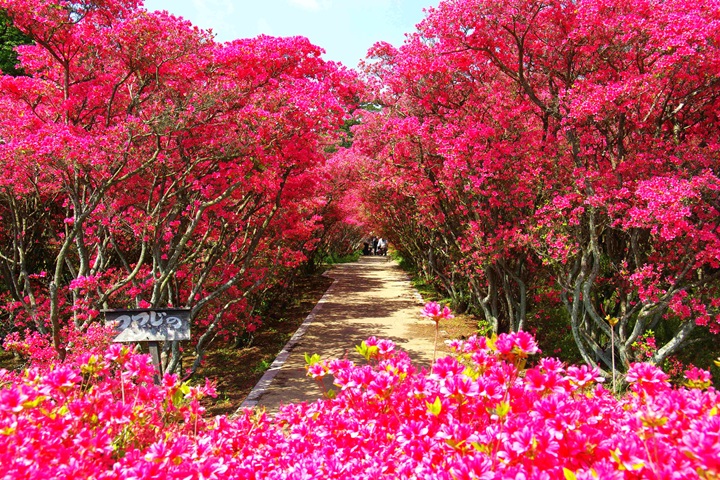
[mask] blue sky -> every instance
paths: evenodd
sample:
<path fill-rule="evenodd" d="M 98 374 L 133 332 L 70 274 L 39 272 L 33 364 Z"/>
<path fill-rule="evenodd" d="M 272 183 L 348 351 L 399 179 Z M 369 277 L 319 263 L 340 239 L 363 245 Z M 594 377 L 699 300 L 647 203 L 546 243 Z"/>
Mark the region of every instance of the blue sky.
<path fill-rule="evenodd" d="M 207 0 L 145 0 L 145 7 L 149 10 L 165 10 L 189 20 L 194 24 L 204 29 L 212 29 L 218 41 L 226 41 L 238 38 L 253 37 L 261 33 L 276 36 L 286 36 L 301 35 L 309 38 L 311 42 L 323 48 L 327 52 L 324 58 L 339 61 L 353 69 L 376 41 L 384 40 L 398 47 L 404 40 L 404 34 L 414 31 L 417 23 L 424 18 L 423 8 L 437 4 L 437 0 Z"/>

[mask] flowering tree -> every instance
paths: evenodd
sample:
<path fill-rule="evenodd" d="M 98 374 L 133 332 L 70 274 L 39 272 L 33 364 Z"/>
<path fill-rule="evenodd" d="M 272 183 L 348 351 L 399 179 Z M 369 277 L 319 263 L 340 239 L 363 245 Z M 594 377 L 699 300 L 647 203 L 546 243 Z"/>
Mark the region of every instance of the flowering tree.
<path fill-rule="evenodd" d="M 524 159 L 536 157 L 536 145 L 521 141 L 521 133 L 538 129 L 527 115 L 527 107 L 517 98 L 501 76 L 486 66 L 477 66 L 467 54 L 446 55 L 422 32 L 412 37 L 398 51 L 387 45 L 378 45 L 372 53 L 379 62 L 369 65 L 369 73 L 377 78 L 379 103 L 387 106 L 380 113 L 367 115 L 356 144 L 361 154 L 378 159 L 376 183 L 369 183 L 370 196 L 384 200 L 384 207 L 369 207 L 373 220 L 383 223 L 389 232 L 403 232 L 396 241 L 421 267 L 429 278 L 438 281 L 457 303 L 469 305 L 482 311 L 495 330 L 518 330 L 523 328 L 528 307 L 528 293 L 539 262 L 529 247 L 530 216 L 535 209 L 545 186 L 537 174 L 540 166 Z"/>
<path fill-rule="evenodd" d="M 26 77 L 2 77 L 0 92 L 3 120 L 1 157 L 6 175 L 2 180 L 2 216 L 12 220 L 3 231 L 2 254 L 9 311 L 16 321 L 25 321 L 42 332 L 49 327 L 56 350 L 64 356 L 63 325 L 69 317 L 80 331 L 96 320 L 101 307 L 191 307 L 200 351 L 224 325 L 252 322 L 252 296 L 278 281 L 287 269 L 299 265 L 321 226 L 316 214 L 322 205 L 312 185 L 318 183 L 327 145 L 333 144 L 354 93 L 353 76 L 338 65 L 321 60 L 322 51 L 303 38 L 260 37 L 217 45 L 208 34 L 166 13 L 148 13 L 134 1 L 55 2 L 8 0 L 0 4 L 14 24 L 35 43 L 18 49 Z"/>
<path fill-rule="evenodd" d="M 316 242 L 311 243 L 306 254 L 307 260 L 307 268 L 312 270 L 327 258 L 348 256 L 359 250 L 362 240 L 367 234 L 361 214 L 363 201 L 358 195 L 359 189 L 358 185 L 362 180 L 359 176 L 359 170 L 355 163 L 356 159 L 346 148 L 333 153 L 319 172 L 321 176 L 315 187 L 318 193 L 315 210 L 322 224 L 322 228 Z"/>
<path fill-rule="evenodd" d="M 368 184 L 369 193 L 386 199 L 382 210 L 370 205 L 372 218 L 397 235 L 395 241 L 456 299 L 469 295 L 495 329 L 522 329 L 533 298 L 555 291 L 564 304 L 580 354 L 591 365 L 610 369 L 617 357 L 617 367 L 625 371 L 635 358 L 631 346 L 650 330 L 656 333 L 657 347 L 650 359 L 658 365 L 688 342 L 698 325 L 719 332 L 719 267 L 717 94 L 718 24 L 714 21 L 715 1 L 697 2 L 687 9 L 676 2 L 538 1 L 451 0 L 439 3 L 399 50 L 380 43 L 372 52 L 375 60 L 366 67 L 383 111 L 369 115 L 358 131 L 358 154 L 378 159 L 376 183 Z"/>

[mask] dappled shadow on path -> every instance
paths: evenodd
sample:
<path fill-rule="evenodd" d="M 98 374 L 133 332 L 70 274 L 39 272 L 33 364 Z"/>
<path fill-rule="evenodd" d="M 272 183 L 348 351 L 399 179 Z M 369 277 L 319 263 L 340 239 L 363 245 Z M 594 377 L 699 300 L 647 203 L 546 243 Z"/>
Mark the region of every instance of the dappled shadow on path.
<path fill-rule="evenodd" d="M 304 401 L 313 401 L 321 396 L 320 390 L 313 380 L 306 377 L 304 354 L 318 354 L 325 359 L 346 357 L 358 363 L 364 361 L 355 351 L 355 346 L 372 336 L 391 340 L 408 353 L 416 366 L 429 367 L 432 356 L 432 338 L 418 337 L 418 326 L 422 321 L 419 315 L 420 307 L 417 295 L 403 271 L 393 262 L 388 261 L 385 257 L 362 257 L 358 263 L 338 265 L 329 272 L 329 276 L 336 280 L 316 310 L 313 320 L 303 337 L 295 344 L 286 362 L 278 372 L 267 391 L 260 397 L 259 404 L 274 412 L 279 404 Z"/>

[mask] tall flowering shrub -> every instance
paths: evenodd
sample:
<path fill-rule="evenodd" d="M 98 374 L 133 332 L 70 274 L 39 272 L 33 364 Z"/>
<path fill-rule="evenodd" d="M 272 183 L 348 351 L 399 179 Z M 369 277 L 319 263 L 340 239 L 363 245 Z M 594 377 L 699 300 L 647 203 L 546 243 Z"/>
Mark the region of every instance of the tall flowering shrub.
<path fill-rule="evenodd" d="M 0 309 L 3 335 L 14 327 L 48 333 L 60 359 L 67 355 L 68 345 L 64 331 L 68 324 L 84 332 L 104 308 L 191 307 L 195 350 L 200 356 L 216 335 L 241 334 L 256 324 L 254 307 L 262 303 L 262 293 L 283 283 L 314 249 L 325 227 L 321 216 L 329 198 L 323 185 L 326 147 L 335 143 L 354 94 L 355 75 L 337 64 L 322 60 L 322 50 L 301 37 L 277 38 L 266 36 L 216 44 L 211 35 L 168 13 L 146 11 L 139 0 L 67 1 L 43 0 L 0 0 L 0 11 L 33 42 L 17 49 L 25 77 L 0 76 L 0 237 Z M 174 345 L 168 371 L 179 363 L 179 349 Z"/>
<path fill-rule="evenodd" d="M 399 48 L 382 42 L 373 47 L 365 70 L 368 83 L 374 87 L 368 100 L 383 107 L 365 114 L 355 133 L 354 151 L 368 169 L 364 196 L 368 218 L 389 237 L 392 243 L 456 303 L 476 309 L 497 332 L 523 330 L 549 297 L 556 299 L 550 306 L 564 309 L 577 350 L 585 362 L 605 370 L 627 371 L 639 359 L 633 345 L 651 330 L 658 342 L 650 361 L 658 366 L 704 333 L 720 333 L 720 255 L 718 151 L 720 29 L 717 0 L 505 0 L 443 0 L 433 9 Z"/>
<path fill-rule="evenodd" d="M 0 462 L 7 478 L 206 478 L 293 479 L 309 478 L 558 479 L 716 478 L 720 473 L 720 395 L 705 382 L 706 373 L 691 372 L 696 388 L 671 388 L 664 373 L 649 364 L 634 364 L 628 373 L 629 391 L 619 399 L 609 393 L 597 368 L 568 366 L 552 358 L 539 359 L 528 369 L 523 364 L 538 351 L 533 336 L 522 332 L 490 339 L 477 337 L 451 343 L 456 354 L 435 361 L 432 373 L 415 369 L 407 356 L 388 340 L 368 339 L 359 350 L 367 358 L 358 365 L 347 359 L 315 361 L 310 376 L 333 375 L 336 393 L 316 403 L 283 406 L 275 417 L 248 408 L 236 418 L 203 418 L 198 398 L 213 391 L 210 386 L 194 389 L 167 375 L 159 387 L 152 384 L 152 368 L 147 359 L 115 344 L 103 355 L 89 355 L 41 374 L 34 369 L 19 375 L 0 372 Z"/>

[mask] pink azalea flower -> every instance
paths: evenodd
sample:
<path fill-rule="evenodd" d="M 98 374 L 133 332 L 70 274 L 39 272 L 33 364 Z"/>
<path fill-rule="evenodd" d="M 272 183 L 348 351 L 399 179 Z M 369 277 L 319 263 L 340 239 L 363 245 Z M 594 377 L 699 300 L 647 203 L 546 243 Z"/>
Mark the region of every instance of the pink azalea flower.
<path fill-rule="evenodd" d="M 421 315 L 430 319 L 437 323 L 438 322 L 443 319 L 450 319 L 454 318 L 450 309 L 446 306 L 442 307 L 436 302 L 427 302 L 421 311 Z"/>
<path fill-rule="evenodd" d="M 632 363 L 626 375 L 626 380 L 631 384 L 631 389 L 637 393 L 644 393 L 650 395 L 655 395 L 669 388 L 668 376 L 658 368 L 648 363 Z"/>
<path fill-rule="evenodd" d="M 310 376 L 315 379 L 320 379 L 326 375 L 326 371 L 323 364 L 319 362 L 312 365 L 308 367 L 307 375 Z"/>

